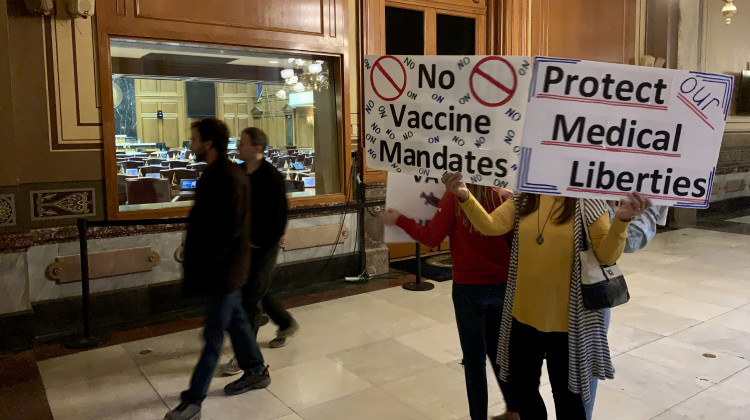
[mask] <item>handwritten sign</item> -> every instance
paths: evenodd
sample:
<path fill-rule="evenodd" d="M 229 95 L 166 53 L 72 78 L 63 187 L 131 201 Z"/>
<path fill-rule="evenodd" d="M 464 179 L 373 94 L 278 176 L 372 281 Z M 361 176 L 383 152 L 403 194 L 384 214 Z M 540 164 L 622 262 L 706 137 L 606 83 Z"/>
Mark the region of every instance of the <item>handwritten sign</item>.
<path fill-rule="evenodd" d="M 417 223 L 426 226 L 435 214 L 440 200 L 445 192 L 445 187 L 438 178 L 394 173 L 389 173 L 386 192 L 386 207 L 391 208 L 398 211 L 407 217 L 414 219 Z M 397 226 L 385 226 L 385 243 L 417 242 Z"/>
<path fill-rule="evenodd" d="M 481 56 L 367 56 L 364 61 L 365 73 L 365 122 L 366 162 L 369 167 L 399 173 L 438 178 L 446 171 L 461 172 L 467 182 L 490 186 L 507 187 L 515 184 L 524 118 L 524 112 L 531 75 L 531 59 L 527 57 Z"/>
<path fill-rule="evenodd" d="M 534 73 L 525 114 L 525 124 L 517 189 L 524 192 L 617 200 L 636 190 L 649 198 L 656 204 L 693 208 L 707 208 L 733 86 L 732 76 L 542 57 L 535 57 Z"/>

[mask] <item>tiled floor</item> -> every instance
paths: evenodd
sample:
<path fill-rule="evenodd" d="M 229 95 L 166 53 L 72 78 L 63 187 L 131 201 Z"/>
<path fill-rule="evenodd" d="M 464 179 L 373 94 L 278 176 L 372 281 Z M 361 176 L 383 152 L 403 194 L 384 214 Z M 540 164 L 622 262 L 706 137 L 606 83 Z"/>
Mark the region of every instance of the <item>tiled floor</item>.
<path fill-rule="evenodd" d="M 708 230 L 686 229 L 660 233 L 644 251 L 621 258 L 633 296 L 629 303 L 613 310 L 610 343 L 617 373 L 614 381 L 604 381 L 599 389 L 595 411 L 597 419 L 750 419 L 750 236 Z M 284 349 L 263 348 L 273 381 L 269 388 L 233 397 L 225 397 L 220 390 L 231 379 L 216 377 L 203 409 L 203 419 L 333 420 L 344 419 L 469 419 L 449 282 L 443 282 L 430 292 L 411 292 L 395 287 L 292 309 L 302 328 Z M 161 419 L 167 410 L 178 403 L 178 394 L 186 385 L 200 349 L 198 330 L 190 330 L 47 360 L 38 363 L 54 419 Z M 504 405 L 496 384 L 490 384 L 490 414 L 501 414 Z M 550 412 L 554 412 L 549 382 L 543 378 L 541 389 Z M 264 326 L 259 340 L 267 344 L 274 330 Z M 232 351 L 227 345 L 223 362 Z"/>

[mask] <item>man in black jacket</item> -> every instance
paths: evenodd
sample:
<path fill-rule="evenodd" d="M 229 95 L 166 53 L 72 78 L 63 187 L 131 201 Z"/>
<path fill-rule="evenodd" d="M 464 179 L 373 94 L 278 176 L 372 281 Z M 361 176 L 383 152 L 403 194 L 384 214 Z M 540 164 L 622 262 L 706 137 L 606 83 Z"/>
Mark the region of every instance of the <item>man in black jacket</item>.
<path fill-rule="evenodd" d="M 284 310 L 268 291 L 279 250 L 279 242 L 285 231 L 287 220 L 287 202 L 284 178 L 275 167 L 264 159 L 264 151 L 267 145 L 267 137 L 263 131 L 251 126 L 243 131 L 237 145 L 240 157 L 244 162 L 241 166 L 249 176 L 251 191 L 251 215 L 250 236 L 252 261 L 249 280 L 243 288 L 243 305 L 251 322 L 260 318 L 259 303 L 278 327 L 277 337 L 269 343 L 271 347 L 282 347 L 287 339 L 299 329 L 298 324 L 288 311 Z M 231 375 L 242 372 L 234 357 L 223 369 L 224 374 Z"/>
<path fill-rule="evenodd" d="M 190 420 L 200 418 L 200 405 L 205 398 L 220 355 L 225 331 L 229 333 L 239 365 L 245 373 L 242 377 L 224 388 L 226 394 L 234 395 L 269 386 L 270 377 L 246 314 L 241 304 L 241 288 L 247 281 L 251 263 L 248 233 L 250 195 L 248 178 L 239 167 L 227 158 L 228 128 L 223 122 L 210 118 L 193 123 L 190 149 L 195 153 L 197 161 L 204 161 L 209 165 L 197 183 L 194 206 L 190 212 L 184 251 L 184 288 L 188 296 L 206 296 L 204 337 L 205 345 L 190 382 L 190 388 L 182 393 L 180 405 L 166 415 L 165 420 Z"/>

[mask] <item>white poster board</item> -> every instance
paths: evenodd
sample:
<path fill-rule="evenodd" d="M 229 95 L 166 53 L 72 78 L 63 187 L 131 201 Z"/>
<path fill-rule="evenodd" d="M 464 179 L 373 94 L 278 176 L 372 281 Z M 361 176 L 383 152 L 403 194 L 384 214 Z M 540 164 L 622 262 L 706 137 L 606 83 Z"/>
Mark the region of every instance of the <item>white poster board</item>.
<path fill-rule="evenodd" d="M 365 77 L 365 101 L 364 130 L 367 166 L 374 169 L 439 178 L 446 171 L 463 173 L 465 182 L 491 186 L 508 187 L 515 184 L 524 118 L 524 109 L 531 76 L 531 61 L 529 57 L 508 56 L 380 56 L 369 55 L 364 59 Z"/>
<path fill-rule="evenodd" d="M 445 186 L 436 178 L 395 173 L 388 173 L 386 196 L 386 208 L 391 208 L 398 211 L 407 217 L 414 219 L 418 224 L 426 226 L 436 212 L 438 203 L 445 192 Z M 385 226 L 385 243 L 417 242 L 397 226 Z"/>
<path fill-rule="evenodd" d="M 693 208 L 707 208 L 732 91 L 733 80 L 731 76 L 535 56 L 533 77 L 527 107 L 520 167 L 516 188 L 522 192 L 617 200 L 633 191 L 638 191 L 651 199 L 654 204 Z"/>

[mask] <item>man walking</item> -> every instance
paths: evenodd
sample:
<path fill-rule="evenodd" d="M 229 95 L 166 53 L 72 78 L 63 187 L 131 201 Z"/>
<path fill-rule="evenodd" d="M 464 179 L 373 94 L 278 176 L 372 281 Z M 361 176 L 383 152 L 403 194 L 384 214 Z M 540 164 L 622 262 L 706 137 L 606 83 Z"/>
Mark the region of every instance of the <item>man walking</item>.
<path fill-rule="evenodd" d="M 200 418 L 201 404 L 205 398 L 220 355 L 225 331 L 229 333 L 238 363 L 244 375 L 224 388 L 226 395 L 235 395 L 254 389 L 267 387 L 270 383 L 270 377 L 246 314 L 241 305 L 241 288 L 247 280 L 250 267 L 250 255 L 248 235 L 249 217 L 249 185 L 247 177 L 237 165 L 227 158 L 228 127 L 222 122 L 211 117 L 192 123 L 190 149 L 195 153 L 197 161 L 204 161 L 208 166 L 197 184 L 194 206 L 190 212 L 184 251 L 184 288 L 188 296 L 206 295 L 204 337 L 205 345 L 190 382 L 190 388 L 181 394 L 181 403 L 165 416 L 165 420 L 196 420 Z"/>
<path fill-rule="evenodd" d="M 267 135 L 259 128 L 251 127 L 243 131 L 237 145 L 240 159 L 244 161 L 241 166 L 249 178 L 251 193 L 251 211 L 252 217 L 250 230 L 251 256 L 250 278 L 243 288 L 243 305 L 251 322 L 260 318 L 260 303 L 274 323 L 278 325 L 277 337 L 269 343 L 271 347 L 280 347 L 286 344 L 286 339 L 295 333 L 300 327 L 288 311 L 284 310 L 268 291 L 279 250 L 279 242 L 285 231 L 287 220 L 287 202 L 284 178 L 274 166 L 265 160 L 264 151 L 267 145 Z M 224 374 L 233 375 L 242 371 L 234 357 L 223 369 Z M 257 330 L 261 326 L 256 323 L 253 327 Z"/>

